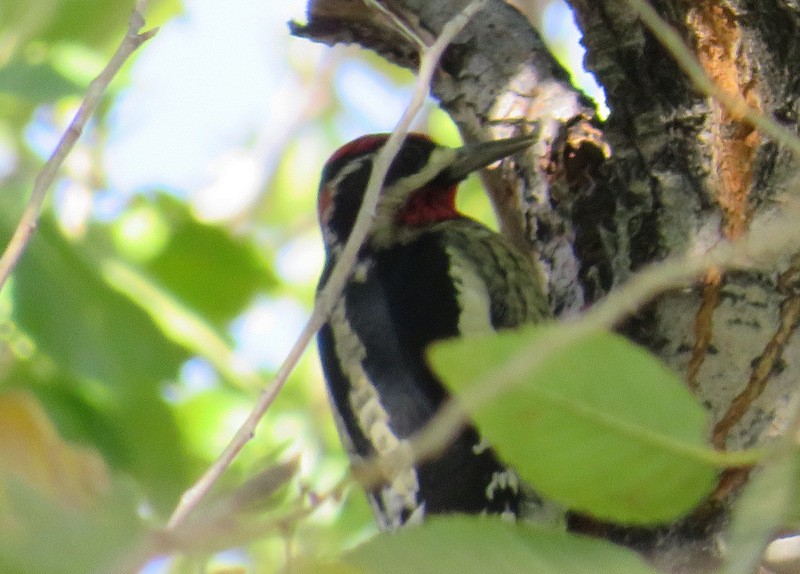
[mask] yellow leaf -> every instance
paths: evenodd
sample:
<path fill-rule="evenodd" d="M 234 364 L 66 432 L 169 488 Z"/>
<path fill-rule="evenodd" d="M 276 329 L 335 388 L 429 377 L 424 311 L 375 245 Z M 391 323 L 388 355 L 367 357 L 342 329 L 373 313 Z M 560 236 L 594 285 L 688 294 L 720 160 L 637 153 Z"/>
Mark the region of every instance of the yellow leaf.
<path fill-rule="evenodd" d="M 71 507 L 85 508 L 110 488 L 110 477 L 104 461 L 96 452 L 65 442 L 38 401 L 32 394 L 22 391 L 11 391 L 0 395 L 0 479 L 0 503 L 4 497 L 4 483 L 12 478 Z"/>

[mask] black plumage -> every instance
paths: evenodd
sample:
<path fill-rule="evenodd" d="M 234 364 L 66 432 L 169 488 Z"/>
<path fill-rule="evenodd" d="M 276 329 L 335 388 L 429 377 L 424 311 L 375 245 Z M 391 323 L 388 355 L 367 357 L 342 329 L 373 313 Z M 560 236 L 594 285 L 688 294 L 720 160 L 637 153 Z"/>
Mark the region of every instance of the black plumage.
<path fill-rule="evenodd" d="M 532 262 L 501 236 L 481 224 L 457 213 L 452 203 L 457 181 L 467 174 L 448 177 L 447 168 L 460 159 L 453 149 L 437 154 L 433 143 L 422 135 L 407 140 L 391 169 L 382 194 L 397 194 L 401 200 L 389 202 L 397 212 L 376 220 L 394 228 L 379 230 L 380 241 L 368 239 L 359 254 L 357 266 L 328 322 L 321 329 L 318 339 L 321 360 L 342 441 L 355 461 L 388 454 L 419 431 L 450 396 L 427 363 L 425 349 L 434 341 L 545 320 L 548 309 Z M 410 468 L 397 468 L 391 478 L 368 493 L 379 524 L 386 530 L 423 519 L 425 514 L 456 512 L 520 515 L 524 506 L 540 501 L 520 485 L 515 473 L 483 442 L 474 426 L 468 424 L 439 456 Z M 320 191 L 320 218 L 328 257 L 319 286 L 325 286 L 339 249 L 349 235 L 372 164 L 372 158 L 386 136 L 368 136 L 340 149 L 326 165 Z M 416 187 L 402 186 L 409 175 Z M 418 173 L 425 173 L 428 181 L 418 182 Z M 406 213 L 411 208 L 430 212 Z M 439 161 L 441 169 L 430 164 Z"/>

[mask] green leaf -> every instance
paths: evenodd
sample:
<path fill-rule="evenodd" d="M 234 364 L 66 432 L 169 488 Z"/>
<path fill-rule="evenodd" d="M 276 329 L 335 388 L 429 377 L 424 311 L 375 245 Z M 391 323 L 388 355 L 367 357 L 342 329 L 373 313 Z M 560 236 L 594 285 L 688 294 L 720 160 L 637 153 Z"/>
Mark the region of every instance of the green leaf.
<path fill-rule="evenodd" d="M 19 49 L 23 46 L 49 47 L 65 43 L 79 44 L 83 46 L 110 52 L 123 39 L 130 15 L 134 9 L 135 0 L 105 0 L 101 2 L 94 0 L 3 0 L 0 4 L 0 36 L 6 48 Z M 181 0 L 156 0 L 150 3 L 145 15 L 147 28 L 163 25 L 168 20 L 183 9 Z"/>
<path fill-rule="evenodd" d="M 92 506 L 81 508 L 67 505 L 11 478 L 0 482 L 0 571 L 24 574 L 82 574 L 88 572 L 108 571 L 125 548 L 129 548 L 144 531 L 136 514 L 137 500 L 129 485 L 122 483 L 113 484 L 111 490 Z"/>
<path fill-rule="evenodd" d="M 0 34 L 13 29 L 21 42 L 31 39 L 41 40 L 47 43 L 69 41 L 97 47 L 106 47 L 110 42 L 117 43 L 122 39 L 128 20 L 134 6 L 134 0 L 106 0 L 102 2 L 91 0 L 39 0 L 32 2 L 25 0 L 4 0 L 0 7 Z"/>
<path fill-rule="evenodd" d="M 35 358 L 27 362 L 19 362 L 11 372 L 9 377 L 15 389 L 30 389 L 35 393 L 62 435 L 72 441 L 91 446 L 99 451 L 108 465 L 116 471 L 132 476 L 149 496 L 151 502 L 160 510 L 166 511 L 174 504 L 178 496 L 200 470 L 188 452 L 189 448 L 172 410 L 162 399 L 159 388 L 146 384 L 138 386 L 132 381 L 115 387 L 113 392 L 99 382 L 76 378 L 48 360 Z"/>
<path fill-rule="evenodd" d="M 97 380 L 109 385 L 134 382 L 139 386 L 158 384 L 173 376 L 188 354 L 175 344 L 167 340 L 149 316 L 126 298 L 109 287 L 83 255 L 79 246 L 72 245 L 57 231 L 51 219 L 45 217 L 14 273 L 13 300 L 13 317 L 19 326 L 36 341 L 36 346 L 80 378 Z"/>
<path fill-rule="evenodd" d="M 256 293 L 274 288 L 276 281 L 270 270 L 250 244 L 232 236 L 230 232 L 222 227 L 200 223 L 191 216 L 184 206 L 163 196 L 159 202 L 162 210 L 168 213 L 168 220 L 174 231 L 162 250 L 144 265 L 145 269 L 170 291 L 192 308 L 221 328 L 238 315 L 252 300 Z"/>
<path fill-rule="evenodd" d="M 430 354 L 436 372 L 455 390 L 501 391 L 495 399 L 477 410 L 475 417 L 480 428 L 502 456 L 516 466 L 521 476 L 547 497 L 594 516 L 623 523 L 644 524 L 670 521 L 686 513 L 710 491 L 716 476 L 714 453 L 705 448 L 706 414 L 681 381 L 652 356 L 619 336 L 601 332 L 559 345 L 559 327 L 542 327 L 436 344 Z M 555 345 L 557 349 L 548 356 L 542 356 L 542 347 Z M 469 392 L 464 393 L 469 408 Z"/>
<path fill-rule="evenodd" d="M 37 350 L 53 362 L 42 376 L 45 384 L 52 385 L 53 396 L 75 393 L 70 405 L 62 403 L 62 407 L 78 408 L 83 401 L 89 408 L 73 411 L 71 417 L 74 422 L 82 417 L 97 416 L 94 428 L 108 428 L 111 439 L 104 437 L 104 453 L 115 467 L 130 473 L 143 485 L 159 507 L 165 508 L 175 500 L 193 472 L 173 415 L 161 397 L 162 385 L 175 376 L 189 354 L 167 339 L 147 313 L 108 286 L 89 263 L 81 246 L 72 245 L 56 230 L 51 220 L 45 217 L 16 270 L 13 279 L 13 320 L 32 340 Z"/>
<path fill-rule="evenodd" d="M 800 452 L 796 450 L 765 461 L 763 468 L 758 469 L 743 491 L 734 508 L 729 537 L 727 541 L 729 550 L 725 574 L 747 574 L 757 571 L 767 545 L 779 529 L 786 526 L 797 517 L 800 506 L 798 487 L 800 483 Z"/>
<path fill-rule="evenodd" d="M 95 451 L 69 442 L 62 438 L 35 397 L 29 391 L 5 391 L 0 398 L 0 495 L 0 571 L 40 573 L 57 572 L 88 572 L 108 563 L 141 530 L 136 511 L 138 501 L 134 492 L 124 483 L 113 481 L 106 465 Z"/>
<path fill-rule="evenodd" d="M 18 61 L 13 61 L 0 68 L 0 91 L 9 94 L 16 96 L 34 104 L 40 104 L 46 102 L 53 102 L 65 96 L 78 94 L 82 92 L 82 88 L 77 84 L 57 71 L 49 63 L 29 64 Z"/>
<path fill-rule="evenodd" d="M 647 566 L 632 552 L 604 541 L 568 534 L 562 531 L 540 529 L 528 524 L 511 524 L 495 518 L 453 515 L 445 517 L 432 517 L 419 527 L 407 528 L 390 535 L 379 535 L 342 556 L 333 569 L 330 564 L 307 567 L 300 572 L 341 572 L 367 574 L 404 574 L 409 572 L 445 574 L 488 573 L 496 574 L 524 572 L 528 574 L 576 573 L 652 574 L 656 572 Z"/>

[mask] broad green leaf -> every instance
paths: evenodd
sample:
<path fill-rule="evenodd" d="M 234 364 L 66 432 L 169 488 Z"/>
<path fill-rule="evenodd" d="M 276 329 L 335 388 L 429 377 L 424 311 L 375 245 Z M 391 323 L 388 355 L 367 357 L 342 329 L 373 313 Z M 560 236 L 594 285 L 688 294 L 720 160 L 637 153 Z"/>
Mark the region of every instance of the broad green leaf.
<path fill-rule="evenodd" d="M 127 26 L 128 19 L 134 7 L 134 0 L 105 0 L 101 2 L 93 0 L 4 0 L 0 4 L 0 40 L 4 34 L 12 35 L 12 39 L 20 43 L 34 38 L 48 44 L 63 42 L 73 42 L 104 49 L 121 41 Z M 160 25 L 170 16 L 178 12 L 181 8 L 179 0 L 158 0 L 147 13 L 149 26 Z"/>
<path fill-rule="evenodd" d="M 511 524 L 495 518 L 453 515 L 446 517 L 432 517 L 419 527 L 407 528 L 390 535 L 379 535 L 343 555 L 335 564 L 318 564 L 299 570 L 305 573 L 337 572 L 367 574 L 421 573 L 454 574 L 481 573 L 572 574 L 595 573 L 634 574 L 655 573 L 639 557 L 627 550 L 604 541 L 568 534 L 562 531 L 541 529 L 527 524 Z"/>
<path fill-rule="evenodd" d="M 64 504 L 62 500 L 42 493 L 12 478 L 5 483 L 5 496 L 0 502 L 0 571 L 7 573 L 32 574 L 79 574 L 108 571 L 121 557 L 121 553 L 132 547 L 144 531 L 136 513 L 137 500 L 130 487 L 124 483 L 116 483 L 90 507 L 78 508 Z"/>
<path fill-rule="evenodd" d="M 139 389 L 133 381 L 118 386 L 111 392 L 104 384 L 74 377 L 64 372 L 50 361 L 37 355 L 31 361 L 21 362 L 10 372 L 9 381 L 15 389 L 30 389 L 38 398 L 61 435 L 76 443 L 89 444 L 101 453 L 106 463 L 117 472 L 131 475 L 147 493 L 152 503 L 160 510 L 167 511 L 175 502 L 179 494 L 200 471 L 199 465 L 189 453 L 189 449 L 172 411 L 164 401 L 158 388 L 143 384 Z"/>
<path fill-rule="evenodd" d="M 38 361 L 34 360 L 32 366 L 26 362 L 19 362 L 9 377 L 15 388 L 23 388 L 31 390 L 35 394 L 62 435 L 77 443 L 90 444 L 99 451 L 108 464 L 117 468 L 123 468 L 126 461 L 130 461 L 123 431 L 120 427 L 126 423 L 116 413 L 112 415 L 104 408 L 102 401 L 93 400 L 92 387 L 62 371 L 42 373 L 37 367 Z"/>
<path fill-rule="evenodd" d="M 236 369 L 236 358 L 232 348 L 220 333 L 202 317 L 188 309 L 173 297 L 171 293 L 163 289 L 137 270 L 123 264 L 116 260 L 109 259 L 100 263 L 103 275 L 109 284 L 147 312 L 159 326 L 164 336 L 178 343 L 193 354 L 203 357 L 211 363 L 219 374 L 235 386 L 253 389 L 265 384 L 252 370 Z"/>
<path fill-rule="evenodd" d="M 178 497 L 202 469 L 198 461 L 189 455 L 172 411 L 159 395 L 154 393 L 142 393 L 124 398 L 119 404 L 105 410 L 104 414 L 119 432 L 126 448 L 124 454 L 126 458 L 121 461 L 123 468 L 132 474 L 146 491 L 154 505 L 161 511 L 167 511 L 173 507 Z"/>
<path fill-rule="evenodd" d="M 0 393 L 0 458 L 3 462 L 0 468 L 0 501 L 5 497 L 2 485 L 9 476 L 13 476 L 27 485 L 51 496 L 59 498 L 63 503 L 79 507 L 85 506 L 109 486 L 110 478 L 104 461 L 91 450 L 72 445 L 62 439 L 43 408 L 31 393 L 17 390 Z"/>
<path fill-rule="evenodd" d="M 634 524 L 666 522 L 685 514 L 709 492 L 716 478 L 712 453 L 705 449 L 706 414 L 679 379 L 648 353 L 614 334 L 598 333 L 562 346 L 549 356 L 538 357 L 540 343 L 551 346 L 560 337 L 557 326 L 502 333 L 494 336 L 446 342 L 432 347 L 431 358 L 436 372 L 453 388 L 464 393 L 469 408 L 469 390 L 474 384 L 484 391 L 502 390 L 497 397 L 474 414 L 479 427 L 504 458 L 516 466 L 520 474 L 546 497 L 599 518 Z"/>
<path fill-rule="evenodd" d="M 58 232 L 50 219 L 45 217 L 15 271 L 13 294 L 14 305 L 13 317 L 23 330 L 33 338 L 39 348 L 77 375 L 112 385 L 135 380 L 138 385 L 157 384 L 174 375 L 187 355 L 181 348 L 165 339 L 151 318 L 138 307 L 106 285 L 99 273 L 81 253 L 80 247 L 70 243 Z"/>

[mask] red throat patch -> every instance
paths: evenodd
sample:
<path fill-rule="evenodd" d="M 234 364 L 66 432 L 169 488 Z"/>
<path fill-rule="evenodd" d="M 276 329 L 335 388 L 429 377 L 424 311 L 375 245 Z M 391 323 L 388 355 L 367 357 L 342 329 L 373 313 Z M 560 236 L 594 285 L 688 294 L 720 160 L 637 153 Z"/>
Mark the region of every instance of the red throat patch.
<path fill-rule="evenodd" d="M 423 188 L 413 193 L 398 214 L 398 222 L 410 226 L 416 226 L 425 225 L 457 218 L 459 214 L 455 207 L 456 187 L 455 183 L 449 187 Z"/>

